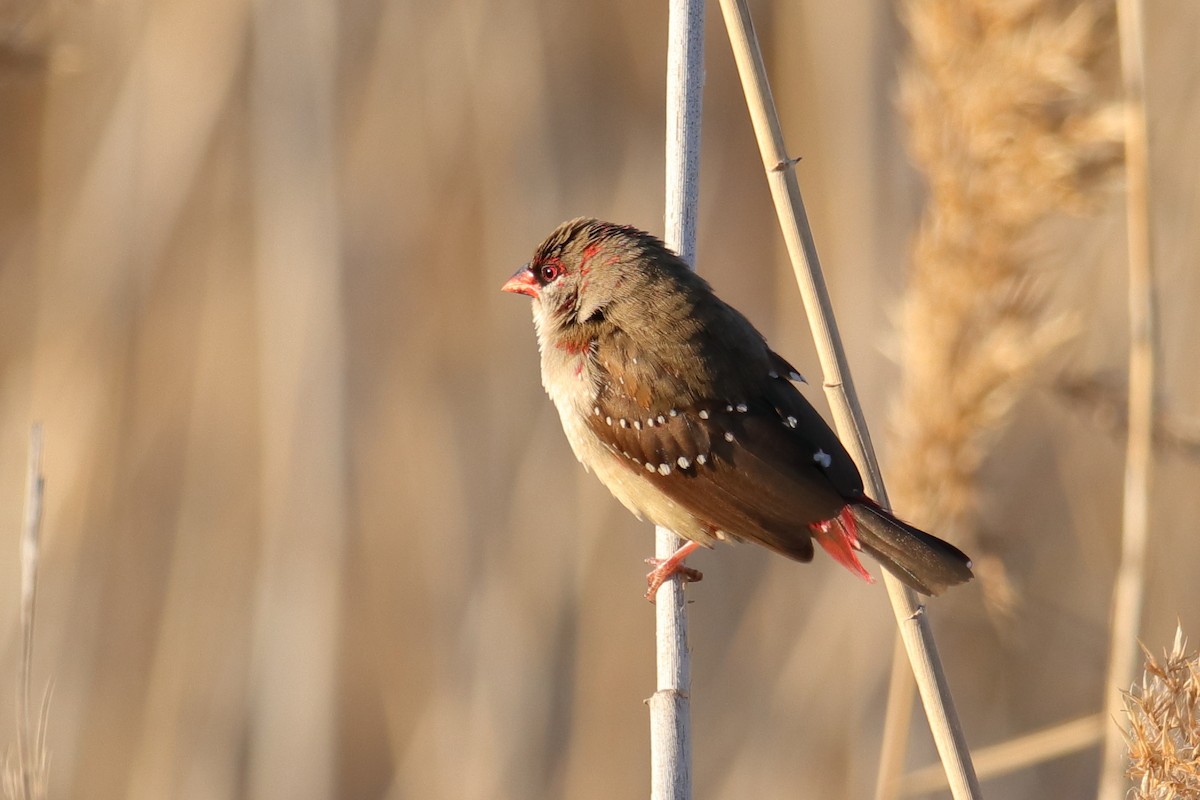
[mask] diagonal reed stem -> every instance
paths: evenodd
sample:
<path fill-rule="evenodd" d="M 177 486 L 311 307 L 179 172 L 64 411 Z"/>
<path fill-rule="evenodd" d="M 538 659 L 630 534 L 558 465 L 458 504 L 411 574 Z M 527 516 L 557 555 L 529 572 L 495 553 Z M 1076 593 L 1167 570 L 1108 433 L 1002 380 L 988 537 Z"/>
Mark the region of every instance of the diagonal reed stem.
<path fill-rule="evenodd" d="M 669 0 L 666 119 L 666 187 L 664 220 L 665 242 L 694 268 L 702 101 L 704 0 Z M 651 796 L 653 800 L 688 800 L 692 797 L 690 734 L 690 661 L 684 581 L 676 575 L 659 589 L 656 598 L 657 690 L 649 702 L 651 723 Z M 656 556 L 666 559 L 684 543 L 673 531 L 660 527 L 656 529 Z"/>
<path fill-rule="evenodd" d="M 793 264 L 824 375 L 824 382 L 838 434 L 863 473 L 868 493 L 886 508 L 888 501 L 869 435 L 853 385 L 794 170 L 795 161 L 787 156 L 778 115 L 771 95 L 765 65 L 745 0 L 721 0 L 721 5 L 785 242 Z M 908 657 L 918 684 L 929 724 L 955 800 L 981 797 L 968 748 L 957 717 L 925 609 L 913 592 L 885 571 L 884 578 Z"/>

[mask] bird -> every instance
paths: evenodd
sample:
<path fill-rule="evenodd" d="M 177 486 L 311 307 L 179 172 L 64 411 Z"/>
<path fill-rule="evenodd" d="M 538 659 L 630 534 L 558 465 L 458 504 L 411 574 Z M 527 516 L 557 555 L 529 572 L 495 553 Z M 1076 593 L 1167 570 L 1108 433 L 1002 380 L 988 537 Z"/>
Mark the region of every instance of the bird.
<path fill-rule="evenodd" d="M 536 249 L 531 259 L 503 284 L 502 291 L 530 296 L 544 389 L 556 408 L 573 454 L 636 516 L 672 530 L 687 541 L 667 559 L 650 559 L 647 598 L 653 600 L 661 584 L 677 573 L 686 581 L 702 577 L 683 561 L 699 547 L 713 548 L 718 541 L 750 541 L 802 563 L 814 559 L 814 541 L 838 562 L 868 582 L 875 580 L 857 556 L 864 551 L 914 591 L 930 596 L 973 578 L 970 559 L 955 546 L 895 517 L 866 494 L 860 472 L 839 439 L 797 387 L 804 379 L 744 316 L 716 295 L 710 285 L 659 239 L 639 228 L 579 217 L 559 225 Z"/>

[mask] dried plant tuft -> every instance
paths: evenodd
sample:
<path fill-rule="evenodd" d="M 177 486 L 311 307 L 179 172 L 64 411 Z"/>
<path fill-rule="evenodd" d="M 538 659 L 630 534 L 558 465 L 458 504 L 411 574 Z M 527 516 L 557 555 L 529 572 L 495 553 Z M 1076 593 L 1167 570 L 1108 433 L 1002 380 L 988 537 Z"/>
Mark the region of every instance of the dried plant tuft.
<path fill-rule="evenodd" d="M 1123 695 L 1130 725 L 1125 732 L 1130 760 L 1128 774 L 1136 783 L 1132 796 L 1138 800 L 1170 800 L 1200 797 L 1200 653 L 1186 653 L 1187 643 L 1178 628 L 1173 647 L 1160 662 L 1143 647 L 1145 669 L 1141 683 Z"/>
<path fill-rule="evenodd" d="M 2 783 L 5 796 L 11 800 L 44 800 L 48 795 L 50 758 L 46 740 L 52 691 L 48 686 L 43 695 L 36 726 L 32 732 L 30 751 L 24 763 L 17 752 L 10 748 L 6 754 Z"/>

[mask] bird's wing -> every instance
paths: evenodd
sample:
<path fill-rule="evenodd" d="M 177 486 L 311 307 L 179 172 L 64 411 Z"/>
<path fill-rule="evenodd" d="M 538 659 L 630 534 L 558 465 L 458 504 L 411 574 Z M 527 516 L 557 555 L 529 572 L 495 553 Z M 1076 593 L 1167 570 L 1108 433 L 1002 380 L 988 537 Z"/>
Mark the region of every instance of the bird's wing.
<path fill-rule="evenodd" d="M 821 470 L 841 496 L 848 500 L 862 494 L 863 484 L 858 468 L 837 436 L 816 410 L 798 390 L 792 381 L 804 381 L 799 375 L 782 357 L 770 351 L 773 368 L 768 380 L 762 386 L 764 398 L 790 430 L 793 444 L 803 451 L 815 453 L 819 450 L 829 456 L 829 464 Z"/>
<path fill-rule="evenodd" d="M 837 489 L 847 481 L 842 473 L 847 462 L 857 482 L 857 472 L 829 427 L 791 384 L 786 374 L 792 369 L 779 359 L 788 368 L 780 375 L 756 383 L 754 396 L 713 398 L 665 407 L 648 402 L 640 381 L 626 378 L 620 364 L 611 364 L 588 420 L 591 430 L 614 455 L 689 512 L 736 538 L 752 540 L 795 559 L 809 561 L 813 551 L 808 525 L 834 517 L 847 502 Z"/>

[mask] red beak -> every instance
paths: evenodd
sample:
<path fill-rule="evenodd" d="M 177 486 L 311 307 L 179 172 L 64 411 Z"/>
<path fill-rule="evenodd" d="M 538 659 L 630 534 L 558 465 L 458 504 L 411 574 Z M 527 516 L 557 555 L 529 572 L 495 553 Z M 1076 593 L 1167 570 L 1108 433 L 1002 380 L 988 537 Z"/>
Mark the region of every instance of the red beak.
<path fill-rule="evenodd" d="M 502 291 L 527 295 L 534 298 L 539 297 L 538 290 L 539 286 L 531 268 L 528 264 L 519 269 L 502 287 Z"/>

